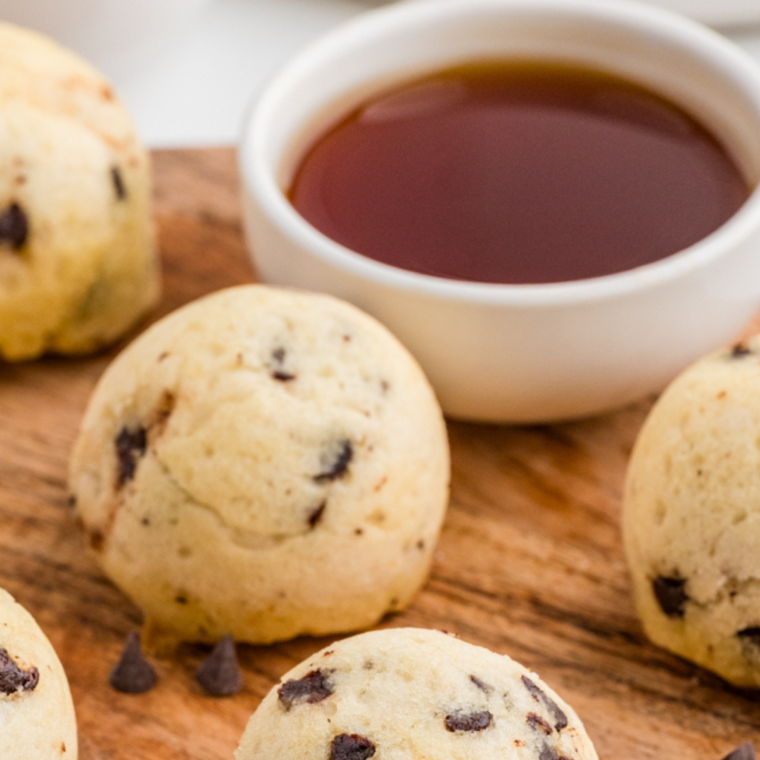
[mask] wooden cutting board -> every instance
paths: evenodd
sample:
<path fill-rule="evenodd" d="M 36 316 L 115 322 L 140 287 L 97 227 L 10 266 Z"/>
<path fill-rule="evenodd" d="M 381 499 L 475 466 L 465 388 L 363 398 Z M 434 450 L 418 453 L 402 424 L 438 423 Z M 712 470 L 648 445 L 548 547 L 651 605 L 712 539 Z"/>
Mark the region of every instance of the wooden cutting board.
<path fill-rule="evenodd" d="M 621 487 L 631 446 L 652 400 L 647 400 L 610 415 L 572 424 L 520 428 L 450 423 L 453 471 L 451 503 L 429 582 L 409 610 L 389 618 L 382 625 L 435 627 L 455 632 L 466 640 L 511 655 L 547 680 L 579 712 L 603 760 L 719 760 L 739 743 L 754 739 L 760 747 L 760 696 L 731 689 L 715 677 L 647 643 L 633 609 L 619 528 Z M 0 366 L 0 583 L 31 611 L 56 647 L 68 674 L 78 714 L 81 760 L 230 760 L 250 714 L 287 669 L 329 641 L 304 639 L 267 647 L 239 647 L 246 686 L 241 694 L 224 700 L 204 696 L 193 680 L 194 670 L 209 650 L 188 645 L 174 658 L 157 662 L 159 685 L 147 695 L 131 696 L 115 693 L 107 678 L 128 633 L 140 627 L 140 612 L 106 580 L 88 556 L 67 505 L 66 464 L 87 399 L 96 381 L 116 350 L 85 360 L 52 359 L 20 366 Z M 235 160 L 232 149 L 156 152 L 156 206 L 166 289 L 156 318 L 207 292 L 256 279 L 242 241 Z"/>

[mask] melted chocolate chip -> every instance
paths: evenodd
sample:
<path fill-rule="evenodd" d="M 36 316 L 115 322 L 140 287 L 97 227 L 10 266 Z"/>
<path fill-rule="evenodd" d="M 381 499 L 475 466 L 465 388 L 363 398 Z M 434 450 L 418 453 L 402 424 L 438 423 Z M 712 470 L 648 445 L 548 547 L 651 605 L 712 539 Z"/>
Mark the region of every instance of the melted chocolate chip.
<path fill-rule="evenodd" d="M 230 696 L 239 692 L 243 686 L 243 680 L 236 652 L 235 642 L 231 635 L 225 635 L 216 645 L 209 656 L 201 664 L 198 668 L 195 675 L 196 680 L 206 693 L 212 696 Z"/>
<path fill-rule="evenodd" d="M 315 528 L 322 518 L 324 511 L 326 507 L 326 502 L 323 501 L 320 505 L 313 510 L 309 515 L 307 521 L 311 529 Z"/>
<path fill-rule="evenodd" d="M 557 704 L 539 687 L 527 676 L 522 676 L 521 680 L 536 702 L 542 702 L 551 714 L 555 722 L 554 726 L 557 731 L 560 731 L 568 725 L 568 720 L 565 714 Z"/>
<path fill-rule="evenodd" d="M 476 676 L 474 675 L 470 675 L 469 678 L 472 683 L 479 689 L 485 693 L 489 694 L 492 690 L 490 686 Z"/>
<path fill-rule="evenodd" d="M 114 689 L 123 693 L 136 694 L 147 692 L 157 684 L 157 677 L 154 669 L 145 658 L 142 652 L 139 634 L 133 631 L 128 636 L 120 659 L 110 673 L 109 682 Z"/>
<path fill-rule="evenodd" d="M 116 196 L 117 200 L 122 201 L 126 199 L 127 195 L 126 189 L 120 169 L 116 166 L 112 166 L 110 172 L 111 178 Z"/>
<path fill-rule="evenodd" d="M 343 440 L 339 442 L 339 449 L 336 456 L 329 461 L 325 470 L 314 477 L 315 481 L 320 482 L 333 481 L 344 476 L 353 457 L 353 447 L 351 442 L 347 440 Z"/>
<path fill-rule="evenodd" d="M 752 354 L 751 350 L 746 343 L 742 342 L 737 342 L 732 346 L 730 354 L 730 358 L 735 359 L 744 357 Z"/>
<path fill-rule="evenodd" d="M 652 582 L 652 586 L 654 594 L 662 610 L 668 617 L 679 618 L 683 617 L 685 603 L 689 600 L 685 590 L 686 580 L 678 577 L 671 577 L 657 576 Z"/>
<path fill-rule="evenodd" d="M 570 760 L 565 756 L 559 755 L 556 749 L 546 744 L 544 744 L 540 750 L 538 760 Z"/>
<path fill-rule="evenodd" d="M 330 751 L 330 760 L 366 760 L 374 755 L 376 751 L 375 744 L 365 737 L 355 734 L 339 734 L 332 740 Z"/>
<path fill-rule="evenodd" d="M 0 216 L 0 243 L 8 244 L 12 249 L 17 250 L 23 247 L 27 240 L 29 232 L 29 226 L 26 214 L 17 203 L 12 203 Z"/>
<path fill-rule="evenodd" d="M 739 746 L 723 758 L 723 760 L 756 760 L 756 755 L 753 743 L 748 742 Z"/>
<path fill-rule="evenodd" d="M 116 439 L 115 445 L 118 463 L 117 483 L 120 487 L 133 479 L 139 459 L 144 455 L 147 448 L 147 431 L 141 426 L 132 430 L 123 426 Z"/>
<path fill-rule="evenodd" d="M 446 729 L 451 732 L 459 732 L 457 731 L 471 732 L 482 731 L 490 725 L 493 715 L 487 711 L 476 712 L 467 714 L 458 711 L 446 716 L 445 721 L 444 720 Z"/>
<path fill-rule="evenodd" d="M 10 695 L 19 692 L 29 692 L 35 689 L 39 680 L 39 672 L 37 668 L 33 667 L 27 671 L 20 668 L 10 656 L 8 652 L 4 648 L 0 648 L 0 693 Z"/>
<path fill-rule="evenodd" d="M 760 627 L 756 626 L 751 626 L 736 632 L 736 634 L 742 641 L 753 645 L 760 648 Z"/>
<path fill-rule="evenodd" d="M 311 671 L 300 679 L 291 679 L 278 688 L 278 697 L 288 710 L 295 704 L 306 703 L 312 704 L 320 702 L 330 696 L 334 690 L 331 682 L 323 671 L 316 669 Z"/>
<path fill-rule="evenodd" d="M 277 380 L 283 382 L 291 381 L 296 379 L 296 375 L 284 369 L 284 363 L 286 355 L 286 350 L 282 347 L 277 347 L 272 352 L 271 356 L 273 368 L 272 369 L 272 377 Z"/>
<path fill-rule="evenodd" d="M 552 732 L 552 727 L 545 719 L 532 712 L 527 715 L 527 721 L 531 728 L 542 731 L 549 736 Z"/>

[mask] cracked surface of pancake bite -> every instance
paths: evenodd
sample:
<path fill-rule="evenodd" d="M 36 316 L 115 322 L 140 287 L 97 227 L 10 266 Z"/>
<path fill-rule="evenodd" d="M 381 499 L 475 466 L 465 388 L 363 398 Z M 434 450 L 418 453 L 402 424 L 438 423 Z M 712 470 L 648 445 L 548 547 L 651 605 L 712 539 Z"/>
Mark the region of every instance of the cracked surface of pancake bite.
<path fill-rule="evenodd" d="M 356 308 L 329 296 L 250 285 L 217 292 L 174 312 L 141 335 L 110 365 L 92 396 L 72 457 L 70 480 L 72 498 L 94 554 L 106 572 L 145 612 L 145 645 L 155 649 L 182 640 L 215 642 L 228 633 L 239 641 L 260 642 L 359 629 L 408 604 L 427 574 L 448 498 L 449 462 L 445 425 L 434 394 L 414 359 L 384 327 Z"/>
<path fill-rule="evenodd" d="M 35 358 L 45 353 L 76 354 L 94 351 L 118 339 L 153 305 L 158 295 L 158 268 L 150 206 L 150 175 L 148 155 L 140 143 L 128 113 L 106 79 L 81 58 L 41 35 L 0 21 L 0 360 L 17 361 Z"/>
<path fill-rule="evenodd" d="M 78 752 L 76 718 L 67 679 L 60 662 L 51 644 L 31 615 L 6 592 L 0 588 L 0 756 L 5 760 L 76 760 Z"/>
<path fill-rule="evenodd" d="M 403 628 L 363 633 L 328 646 L 291 670 L 263 701 L 249 721 L 236 754 L 236 760 L 277 760 L 286 756 L 308 760 L 367 760 L 371 757 L 406 760 L 595 760 L 596 752 L 577 714 L 537 676 L 512 659 L 439 631 Z"/>
<path fill-rule="evenodd" d="M 756 337 L 705 357 L 687 370 L 671 384 L 653 408 L 638 437 L 629 466 L 624 496 L 623 524 L 626 549 L 637 607 L 647 635 L 657 644 L 716 673 L 738 686 L 760 688 L 760 338 Z"/>

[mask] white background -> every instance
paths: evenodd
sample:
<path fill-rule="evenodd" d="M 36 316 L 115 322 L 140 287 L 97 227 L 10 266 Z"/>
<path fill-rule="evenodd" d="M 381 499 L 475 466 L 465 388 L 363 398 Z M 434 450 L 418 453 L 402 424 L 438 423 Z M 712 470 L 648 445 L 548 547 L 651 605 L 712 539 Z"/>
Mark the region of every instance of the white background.
<path fill-rule="evenodd" d="M 109 70 L 109 60 L 93 61 L 109 74 L 133 115 L 143 138 L 152 147 L 229 145 L 237 142 L 245 112 L 255 94 L 275 71 L 305 43 L 344 20 L 370 8 L 385 4 L 382 0 L 209 0 L 181 33 L 126 71 Z M 652 0 L 681 10 L 686 8 L 703 21 L 708 13 L 711 21 L 742 20 L 748 23 L 722 26 L 718 29 L 735 41 L 760 63 L 760 0 Z"/>

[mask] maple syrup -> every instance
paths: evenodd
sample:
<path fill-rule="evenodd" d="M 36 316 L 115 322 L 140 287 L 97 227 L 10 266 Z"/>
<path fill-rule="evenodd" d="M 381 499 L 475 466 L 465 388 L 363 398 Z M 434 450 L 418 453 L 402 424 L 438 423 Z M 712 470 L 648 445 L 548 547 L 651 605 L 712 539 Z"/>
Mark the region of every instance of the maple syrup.
<path fill-rule="evenodd" d="M 549 283 L 595 277 L 631 269 L 669 256 L 704 238 L 731 218 L 752 190 L 722 144 L 684 109 L 641 86 L 598 71 L 559 64 L 505 61 L 461 66 L 397 86 L 362 103 L 316 140 L 300 159 L 288 196 L 301 215 L 324 234 L 360 254 L 406 270 L 453 279 L 494 283 Z"/>

